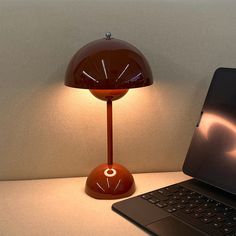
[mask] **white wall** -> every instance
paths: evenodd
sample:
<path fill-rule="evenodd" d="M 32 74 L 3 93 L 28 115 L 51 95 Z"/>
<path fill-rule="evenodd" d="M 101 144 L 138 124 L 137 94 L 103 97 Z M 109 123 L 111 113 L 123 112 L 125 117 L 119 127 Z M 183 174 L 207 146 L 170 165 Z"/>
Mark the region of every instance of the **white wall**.
<path fill-rule="evenodd" d="M 165 0 L 141 1 L 89 0 L 85 1 L 39 0 L 0 0 L 0 179 L 19 179 L 76 176 L 87 175 L 92 168 L 106 159 L 106 108 L 105 103 L 94 98 L 88 91 L 69 88 L 63 85 L 66 67 L 73 54 L 82 46 L 88 42 L 103 37 L 106 31 L 111 31 L 114 37 L 130 42 L 140 49 L 148 59 L 154 74 L 154 85 L 146 88 L 132 90 L 122 99 L 114 103 L 114 156 L 116 161 L 127 166 L 133 172 L 180 170 L 214 70 L 219 66 L 236 67 L 236 0 Z"/>

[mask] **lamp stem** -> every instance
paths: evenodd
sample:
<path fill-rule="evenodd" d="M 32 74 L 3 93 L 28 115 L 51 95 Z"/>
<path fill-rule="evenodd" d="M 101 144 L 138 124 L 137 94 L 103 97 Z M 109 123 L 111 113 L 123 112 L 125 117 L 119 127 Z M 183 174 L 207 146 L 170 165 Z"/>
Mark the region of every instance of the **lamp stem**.
<path fill-rule="evenodd" d="M 107 155 L 107 159 L 108 165 L 112 165 L 113 163 L 113 135 L 112 118 L 112 100 L 108 99 L 107 102 L 107 151 L 108 151 Z"/>

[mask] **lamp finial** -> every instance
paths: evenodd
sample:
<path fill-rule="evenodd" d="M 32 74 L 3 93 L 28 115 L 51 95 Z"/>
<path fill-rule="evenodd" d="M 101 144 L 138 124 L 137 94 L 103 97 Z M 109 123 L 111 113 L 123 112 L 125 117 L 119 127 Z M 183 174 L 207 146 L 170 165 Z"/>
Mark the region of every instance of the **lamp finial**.
<path fill-rule="evenodd" d="M 105 36 L 106 38 L 106 40 L 110 40 L 111 38 L 111 32 L 106 32 Z"/>

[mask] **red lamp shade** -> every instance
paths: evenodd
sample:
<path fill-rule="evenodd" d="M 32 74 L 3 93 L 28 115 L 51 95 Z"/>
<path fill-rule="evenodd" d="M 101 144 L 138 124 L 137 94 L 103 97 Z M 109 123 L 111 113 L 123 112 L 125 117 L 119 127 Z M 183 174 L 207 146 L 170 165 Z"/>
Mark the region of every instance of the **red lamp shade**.
<path fill-rule="evenodd" d="M 65 85 L 76 88 L 89 89 L 92 94 L 99 99 L 107 101 L 107 163 L 101 164 L 92 171 L 87 178 L 85 190 L 87 194 L 95 198 L 108 199 L 112 199 L 126 197 L 132 194 L 135 190 L 135 186 L 133 177 L 127 169 L 123 166 L 113 162 L 113 147 L 112 114 L 112 101 L 119 99 L 127 93 L 129 88 L 135 88 L 147 86 L 153 83 L 151 70 L 144 56 L 137 48 L 126 42 L 111 38 L 111 34 L 107 32 L 106 38 L 94 41 L 81 48 L 73 57 L 69 64 L 66 72 Z"/>
<path fill-rule="evenodd" d="M 93 89 L 107 89 L 111 90 L 118 89 L 127 89 L 147 86 L 153 84 L 152 73 L 147 61 L 141 52 L 135 47 L 124 41 L 116 39 L 110 37 L 110 34 L 106 33 L 106 38 L 93 41 L 83 47 L 74 55 L 67 68 L 65 85 L 76 88 Z"/>

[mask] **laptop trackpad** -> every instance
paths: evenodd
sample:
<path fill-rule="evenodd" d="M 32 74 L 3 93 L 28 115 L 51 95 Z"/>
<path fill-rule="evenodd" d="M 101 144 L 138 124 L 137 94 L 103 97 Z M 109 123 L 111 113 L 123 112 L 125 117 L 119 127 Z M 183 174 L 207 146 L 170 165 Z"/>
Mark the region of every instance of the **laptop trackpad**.
<path fill-rule="evenodd" d="M 156 234 L 160 236 L 174 236 L 172 235 L 179 236 L 190 236 L 188 235 L 195 236 L 199 236 L 206 235 L 198 231 L 184 223 L 178 220 L 173 217 L 170 216 L 155 222 L 151 224 L 147 225 L 148 230 L 149 229 Z"/>

